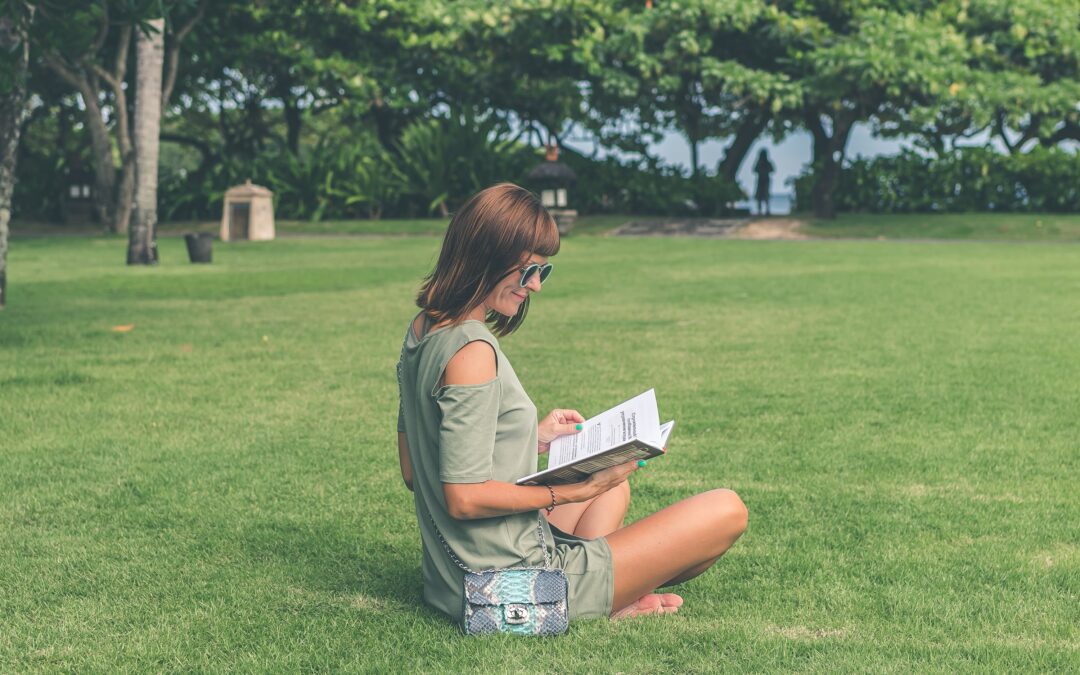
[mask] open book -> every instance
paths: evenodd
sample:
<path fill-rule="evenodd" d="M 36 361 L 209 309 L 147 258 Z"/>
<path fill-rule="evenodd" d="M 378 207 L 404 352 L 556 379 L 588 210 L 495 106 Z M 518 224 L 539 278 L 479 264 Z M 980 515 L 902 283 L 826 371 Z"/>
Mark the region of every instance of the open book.
<path fill-rule="evenodd" d="M 518 485 L 554 485 L 578 482 L 603 469 L 632 460 L 645 459 L 663 454 L 667 440 L 674 425 L 674 420 L 660 425 L 654 389 L 651 389 L 585 421 L 581 432 L 557 437 L 550 445 L 548 469 L 517 480 Z"/>

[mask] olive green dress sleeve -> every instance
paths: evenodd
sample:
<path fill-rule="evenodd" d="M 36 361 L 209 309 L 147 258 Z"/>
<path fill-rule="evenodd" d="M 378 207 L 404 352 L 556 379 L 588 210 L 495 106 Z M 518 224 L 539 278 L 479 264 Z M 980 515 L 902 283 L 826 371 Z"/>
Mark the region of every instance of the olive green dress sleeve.
<path fill-rule="evenodd" d="M 486 383 L 471 385 L 447 385 L 438 390 L 435 397 L 441 413 L 439 432 L 439 473 L 441 481 L 447 483 L 474 483 L 487 481 L 492 478 L 494 452 L 501 397 L 501 381 L 497 378 Z"/>

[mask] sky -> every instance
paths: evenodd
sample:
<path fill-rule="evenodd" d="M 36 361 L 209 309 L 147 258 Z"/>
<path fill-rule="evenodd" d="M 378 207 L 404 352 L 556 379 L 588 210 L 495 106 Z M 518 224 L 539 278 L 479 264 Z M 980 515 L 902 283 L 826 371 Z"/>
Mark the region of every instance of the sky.
<path fill-rule="evenodd" d="M 800 131 L 789 134 L 778 144 L 765 137 L 756 142 L 746 156 L 740 169 L 737 179 L 744 192 L 753 193 L 756 177 L 752 170 L 760 149 L 765 148 L 776 170 L 771 177 L 771 194 L 791 194 L 794 190 L 789 181 L 803 172 L 812 159 L 812 138 L 809 132 Z M 846 157 L 886 155 L 891 155 L 910 145 L 900 140 L 875 138 L 867 125 L 860 124 L 854 127 L 848 142 Z M 669 132 L 661 141 L 650 148 L 651 153 L 664 159 L 669 163 L 690 167 L 690 148 L 684 137 L 677 133 Z M 704 142 L 699 148 L 699 162 L 710 171 L 714 172 L 728 139 Z"/>
<path fill-rule="evenodd" d="M 793 195 L 794 189 L 790 181 L 802 173 L 812 160 L 812 138 L 809 132 L 800 130 L 789 134 L 778 144 L 765 135 L 755 143 L 747 154 L 740 169 L 737 179 L 744 192 L 753 195 L 756 181 L 753 166 L 761 149 L 765 148 L 776 170 L 771 177 L 771 195 Z M 910 147 L 911 143 L 900 139 L 884 139 L 874 137 L 868 124 L 855 124 L 848 142 L 846 157 L 850 158 L 897 154 L 903 147 Z M 669 130 L 661 140 L 648 148 L 651 155 L 659 157 L 669 164 L 682 166 L 688 169 L 690 164 L 690 148 L 684 137 L 676 132 Z M 702 143 L 699 148 L 699 162 L 708 172 L 713 173 L 730 139 L 717 139 Z M 567 135 L 562 142 L 589 156 L 593 149 L 592 142 L 583 140 L 588 136 Z M 602 157 L 608 154 L 602 147 L 596 155 Z"/>

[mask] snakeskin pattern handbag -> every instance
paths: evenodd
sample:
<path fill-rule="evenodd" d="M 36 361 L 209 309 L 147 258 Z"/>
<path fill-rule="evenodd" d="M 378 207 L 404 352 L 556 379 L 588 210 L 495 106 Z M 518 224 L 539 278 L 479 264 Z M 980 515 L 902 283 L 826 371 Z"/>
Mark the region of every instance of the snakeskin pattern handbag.
<path fill-rule="evenodd" d="M 440 541 L 452 561 L 465 572 L 462 629 L 467 635 L 481 635 L 499 632 L 521 635 L 557 635 L 565 632 L 568 627 L 568 582 L 562 569 L 552 567 L 543 532 L 542 517 L 538 513 L 538 536 L 545 560 L 545 567 L 520 567 L 475 571 L 466 566 L 453 552 L 431 519 L 432 524 Z"/>

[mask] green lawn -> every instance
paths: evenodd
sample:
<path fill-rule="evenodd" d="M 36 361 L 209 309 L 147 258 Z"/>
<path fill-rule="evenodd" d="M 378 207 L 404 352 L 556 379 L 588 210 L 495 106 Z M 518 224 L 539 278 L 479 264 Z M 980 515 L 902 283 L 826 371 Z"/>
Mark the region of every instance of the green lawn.
<path fill-rule="evenodd" d="M 1080 214 L 1026 213 L 962 213 L 958 214 L 842 214 L 834 220 L 817 220 L 804 213 L 790 216 L 804 221 L 801 232 L 813 238 L 896 239 L 945 239 L 949 240 L 1071 242 L 1080 241 Z M 443 234 L 448 222 L 444 217 L 418 219 L 330 220 L 316 222 L 281 220 L 276 221 L 277 233 L 284 235 L 327 235 L 406 236 Z M 640 218 L 654 219 L 666 216 L 595 214 L 579 217 L 571 236 L 603 235 L 630 221 Z M 16 221 L 11 229 L 16 236 L 98 232 L 98 226 L 75 227 Z M 177 222 L 162 223 L 158 228 L 161 236 L 173 236 L 195 231 L 219 233 L 220 221 Z"/>
<path fill-rule="evenodd" d="M 215 244 L 213 265 L 188 265 L 180 238 L 161 239 L 161 267 L 126 269 L 122 238 L 16 238 L 10 251 L 9 304 L 0 319 L 0 671 L 415 671 L 686 672 L 690 671 L 1037 672 L 1080 669 L 1080 246 L 569 238 L 521 333 L 501 342 L 540 410 L 572 405 L 589 414 L 654 385 L 664 416 L 679 421 L 667 455 L 633 476 L 632 519 L 701 490 L 724 485 L 739 491 L 751 511 L 750 531 L 712 571 L 681 588 L 687 603 L 677 616 L 618 623 L 580 622 L 558 639 L 469 639 L 420 603 L 419 541 L 410 496 L 399 480 L 393 431 L 397 404 L 394 368 L 416 286 L 437 253 L 438 237 L 292 238 L 269 243 Z"/>
<path fill-rule="evenodd" d="M 967 240 L 1046 241 L 1080 241 L 1080 214 L 1044 213 L 975 213 L 915 214 L 842 214 L 832 221 L 810 219 L 802 231 L 811 237 L 836 238 L 938 239 Z"/>
<path fill-rule="evenodd" d="M 293 235 L 319 234 L 362 235 L 420 235 L 443 234 L 448 223 L 448 218 L 427 218 L 420 219 L 340 220 L 327 220 L 312 222 L 285 220 L 276 222 L 276 229 L 279 233 Z M 573 235 L 600 234 L 613 229 L 634 218 L 633 216 L 601 214 L 581 216 L 574 225 Z M 203 221 L 195 223 L 176 222 L 162 225 L 162 233 L 173 234 L 192 231 L 208 231 L 217 234 L 220 229 L 220 222 Z"/>

